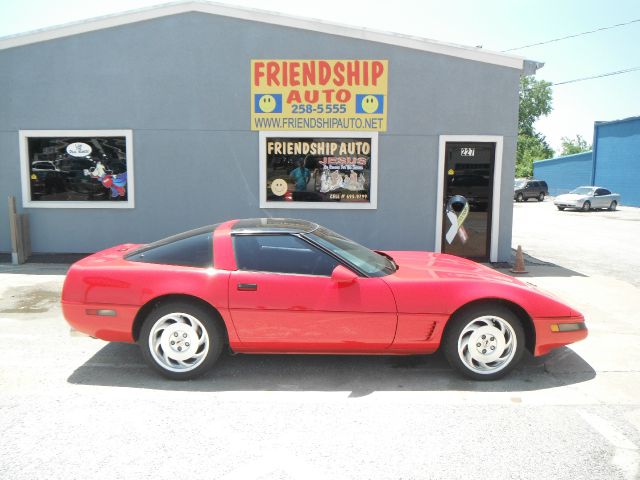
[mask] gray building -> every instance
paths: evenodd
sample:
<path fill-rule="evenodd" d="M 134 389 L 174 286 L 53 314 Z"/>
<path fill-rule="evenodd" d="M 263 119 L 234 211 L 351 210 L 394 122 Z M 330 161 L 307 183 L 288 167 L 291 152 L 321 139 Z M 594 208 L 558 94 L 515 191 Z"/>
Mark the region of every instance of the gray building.
<path fill-rule="evenodd" d="M 295 217 L 316 221 L 371 247 L 392 249 L 428 249 L 499 262 L 510 258 L 513 178 L 517 129 L 519 76 L 533 73 L 539 65 L 514 56 L 416 38 L 201 2 L 181 2 L 0 39 L 0 193 L 15 196 L 20 210 L 29 214 L 33 252 L 92 252 L 123 242 L 143 243 L 201 225 L 242 217 Z M 0 252 L 11 251 L 8 216 L 5 208 L 0 209 Z"/>

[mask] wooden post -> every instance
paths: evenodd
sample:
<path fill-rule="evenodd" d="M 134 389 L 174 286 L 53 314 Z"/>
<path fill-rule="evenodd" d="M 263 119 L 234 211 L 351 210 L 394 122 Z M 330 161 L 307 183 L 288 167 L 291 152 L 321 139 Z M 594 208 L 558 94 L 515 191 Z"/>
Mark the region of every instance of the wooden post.
<path fill-rule="evenodd" d="M 28 215 L 24 214 L 17 214 L 15 197 L 9 195 L 8 200 L 9 216 L 12 250 L 12 263 L 15 265 L 25 263 L 30 253 L 30 245 L 28 219 Z"/>

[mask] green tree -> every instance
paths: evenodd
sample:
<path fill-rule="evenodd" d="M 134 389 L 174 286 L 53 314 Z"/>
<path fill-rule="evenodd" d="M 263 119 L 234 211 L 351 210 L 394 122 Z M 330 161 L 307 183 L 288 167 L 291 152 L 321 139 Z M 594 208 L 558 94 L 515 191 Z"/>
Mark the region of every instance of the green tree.
<path fill-rule="evenodd" d="M 515 176 L 518 177 L 529 177 L 533 175 L 533 162 L 537 160 L 552 158 L 555 152 L 548 145 L 544 136 L 539 133 L 532 135 L 526 135 L 522 134 L 518 135 Z"/>
<path fill-rule="evenodd" d="M 562 137 L 561 141 L 562 149 L 561 155 L 570 155 L 590 151 L 592 147 L 582 136 L 578 134 L 575 139 L 567 137 Z"/>
<path fill-rule="evenodd" d="M 534 129 L 534 124 L 540 117 L 548 115 L 552 110 L 552 98 L 551 83 L 541 80 L 537 80 L 532 76 L 525 76 L 520 79 L 519 102 L 518 141 L 516 159 L 516 177 L 532 176 L 533 172 L 533 161 L 554 157 L 554 152 L 548 144 L 545 137 Z"/>

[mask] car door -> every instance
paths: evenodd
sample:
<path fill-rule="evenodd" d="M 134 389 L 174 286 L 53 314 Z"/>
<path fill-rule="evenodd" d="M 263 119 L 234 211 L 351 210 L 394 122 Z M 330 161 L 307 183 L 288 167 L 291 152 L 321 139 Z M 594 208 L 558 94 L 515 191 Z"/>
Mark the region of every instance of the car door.
<path fill-rule="evenodd" d="M 229 306 L 234 326 L 245 351 L 332 352 L 374 352 L 384 350 L 393 342 L 397 321 L 395 301 L 390 289 L 382 279 L 359 277 L 349 284 L 339 283 L 331 278 L 331 272 L 340 262 L 295 235 L 236 235 L 234 239 L 234 247 L 239 270 L 230 273 Z"/>
<path fill-rule="evenodd" d="M 594 197 L 594 208 L 608 208 L 610 204 L 611 200 L 611 192 L 607 190 L 602 188 L 598 188 L 595 192 Z"/>

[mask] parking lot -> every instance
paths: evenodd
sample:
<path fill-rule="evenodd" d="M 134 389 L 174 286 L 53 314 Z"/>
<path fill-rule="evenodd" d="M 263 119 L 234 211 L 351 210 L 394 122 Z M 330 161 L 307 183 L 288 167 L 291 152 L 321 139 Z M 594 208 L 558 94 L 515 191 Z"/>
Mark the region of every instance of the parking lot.
<path fill-rule="evenodd" d="M 161 379 L 145 366 L 137 347 L 71 336 L 57 304 L 66 266 L 28 264 L 22 268 L 0 263 L 0 415 L 0 478 L 17 479 L 48 478 L 190 478 L 194 479 L 435 478 L 487 477 L 497 478 L 636 479 L 640 471 L 640 385 L 638 249 L 632 241 L 639 236 L 640 209 L 622 209 L 618 212 L 557 212 L 550 201 L 514 205 L 514 245 L 521 244 L 528 255 L 526 280 L 558 295 L 586 315 L 590 331 L 589 339 L 540 358 L 529 358 L 505 380 L 487 383 L 464 380 L 453 372 L 440 354 L 416 357 L 262 356 L 227 355 L 204 379 L 177 383 Z"/>
<path fill-rule="evenodd" d="M 594 210 L 587 212 L 573 210 L 557 211 L 551 198 L 542 202 L 532 201 L 514 203 L 513 246 L 521 245 L 526 253 L 535 258 L 555 263 L 591 276 L 604 275 L 628 282 L 640 288 L 640 213 L 640 208 L 621 206 L 616 211 Z"/>

